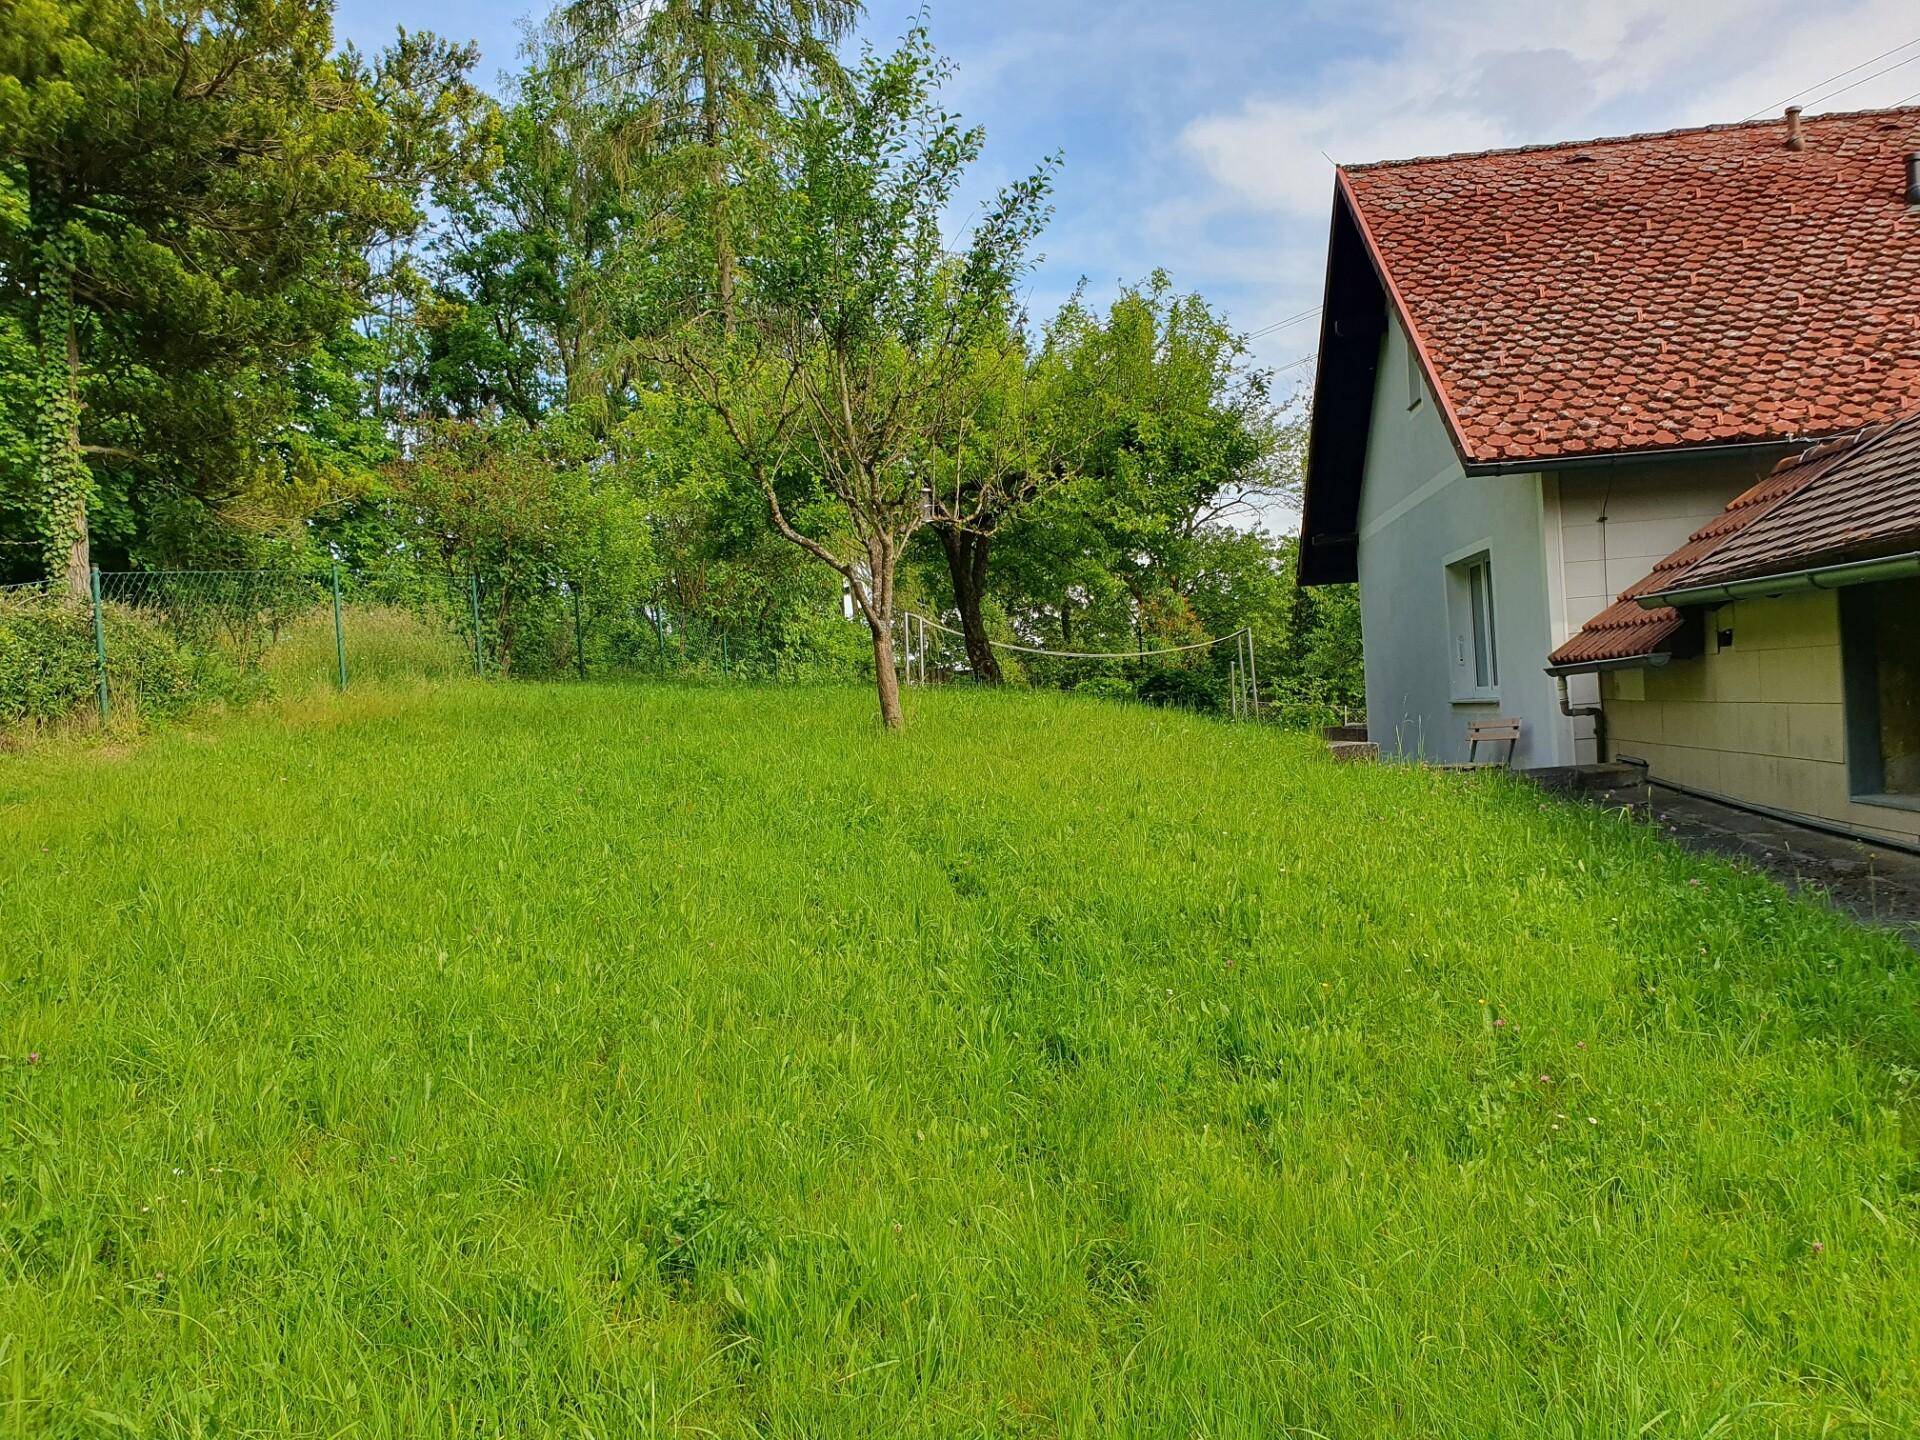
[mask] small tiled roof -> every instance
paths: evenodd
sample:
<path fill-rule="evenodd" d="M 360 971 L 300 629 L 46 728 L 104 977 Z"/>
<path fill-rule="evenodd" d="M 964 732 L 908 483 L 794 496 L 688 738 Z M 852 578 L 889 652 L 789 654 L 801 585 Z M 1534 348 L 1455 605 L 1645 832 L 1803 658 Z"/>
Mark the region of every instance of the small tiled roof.
<path fill-rule="evenodd" d="M 1684 626 L 1680 611 L 1665 607 L 1651 611 L 1640 608 L 1629 591 L 1589 621 L 1576 635 L 1549 655 L 1549 669 L 1568 670 L 1626 662 L 1664 653 L 1670 641 Z"/>
<path fill-rule="evenodd" d="M 1920 414 L 1892 425 L 1865 432 L 1817 467 L 1809 477 L 1780 504 L 1754 520 L 1685 575 L 1686 586 L 1709 586 L 1768 576 L 1825 564 L 1867 559 L 1920 547 Z"/>
<path fill-rule="evenodd" d="M 1840 562 L 1920 545 L 1920 413 L 1894 424 L 1870 427 L 1809 448 L 1782 461 L 1769 476 L 1734 499 L 1729 506 L 1550 655 L 1550 667 L 1569 668 L 1629 660 L 1660 653 L 1683 627 L 1682 613 L 1672 607 L 1642 608 L 1638 598 L 1782 573 L 1826 562 Z"/>
<path fill-rule="evenodd" d="M 1920 407 L 1920 209 L 1906 205 L 1905 155 L 1920 148 L 1920 107 L 1805 118 L 1802 149 L 1789 149 L 1781 120 L 1509 151 L 1346 167 L 1338 178 L 1412 337 L 1468 466 L 1822 436 L 1895 419 Z"/>

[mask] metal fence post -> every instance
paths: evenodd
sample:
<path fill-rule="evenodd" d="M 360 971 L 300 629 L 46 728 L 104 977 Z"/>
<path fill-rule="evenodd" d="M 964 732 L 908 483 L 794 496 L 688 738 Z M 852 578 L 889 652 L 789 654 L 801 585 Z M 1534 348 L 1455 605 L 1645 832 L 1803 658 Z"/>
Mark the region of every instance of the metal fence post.
<path fill-rule="evenodd" d="M 1251 706 L 1252 718 L 1258 721 L 1260 703 L 1257 676 L 1257 665 L 1254 657 L 1255 637 L 1252 627 L 1248 625 L 1246 632 L 1247 671 Z"/>
<path fill-rule="evenodd" d="M 474 642 L 475 675 L 484 679 L 484 657 L 482 636 L 478 577 L 477 573 L 470 573 L 470 595 Z"/>
<path fill-rule="evenodd" d="M 340 574 L 340 568 L 336 561 L 331 568 L 331 579 L 333 614 L 336 644 L 337 678 L 338 689 L 343 692 L 348 686 L 348 674 L 344 638 Z"/>
<path fill-rule="evenodd" d="M 102 598 L 101 576 L 98 566 L 93 566 L 90 575 L 90 587 L 96 655 L 96 684 L 98 711 L 103 724 L 108 720 L 110 705 Z"/>
<path fill-rule="evenodd" d="M 584 655 L 580 589 L 577 583 L 569 582 L 572 593 L 576 654 L 576 666 L 578 677 L 583 680 L 586 678 L 586 668 Z"/>

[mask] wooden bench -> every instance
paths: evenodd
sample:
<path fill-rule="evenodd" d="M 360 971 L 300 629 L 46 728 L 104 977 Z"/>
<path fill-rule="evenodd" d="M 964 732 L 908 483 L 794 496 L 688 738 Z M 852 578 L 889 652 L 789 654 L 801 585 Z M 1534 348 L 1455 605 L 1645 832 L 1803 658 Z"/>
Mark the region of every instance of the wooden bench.
<path fill-rule="evenodd" d="M 1511 768 L 1518 741 L 1521 737 L 1523 722 L 1516 717 L 1469 721 L 1466 732 L 1470 758 L 1465 763 L 1440 767 L 1449 770 L 1475 770 L 1495 768 Z M 1478 747 L 1483 744 L 1494 745 L 1504 743 L 1507 748 L 1502 762 L 1478 761 Z"/>

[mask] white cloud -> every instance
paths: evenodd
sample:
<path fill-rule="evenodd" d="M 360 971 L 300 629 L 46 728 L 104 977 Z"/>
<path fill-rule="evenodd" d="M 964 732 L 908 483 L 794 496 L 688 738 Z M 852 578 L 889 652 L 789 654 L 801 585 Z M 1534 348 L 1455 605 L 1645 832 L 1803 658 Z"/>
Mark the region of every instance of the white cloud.
<path fill-rule="evenodd" d="M 1041 246 L 1050 260 L 1033 281 L 1033 314 L 1044 319 L 1078 276 L 1087 275 L 1096 304 L 1158 264 L 1226 309 L 1239 329 L 1252 333 L 1319 303 L 1334 159 L 1350 163 L 1736 120 L 1904 41 L 1920 41 L 1915 0 L 1279 0 L 1219 0 L 1180 5 L 1137 0 L 950 0 L 934 7 L 936 39 L 953 38 L 960 71 L 951 102 L 989 127 L 981 192 L 1059 146 L 1066 152 L 1057 219 Z M 1836 89 L 1910 55 L 1915 63 L 1836 96 L 1841 108 L 1889 103 L 1920 89 L 1920 42 L 1827 87 Z M 1287 367 L 1314 349 L 1315 328 L 1307 321 L 1256 338 L 1255 355 L 1272 367 Z M 918 10 L 920 0 L 870 0 L 869 34 L 890 37 Z M 1276 376 L 1283 389 L 1311 375 L 1302 367 Z"/>
<path fill-rule="evenodd" d="M 1180 135 L 1184 147 L 1230 204 L 1300 218 L 1324 218 L 1331 197 L 1331 160 L 1353 163 L 1738 119 L 1902 42 L 1920 40 L 1920 23 L 1909 0 L 1861 0 L 1837 9 L 1778 0 L 1629 0 L 1608 4 L 1577 4 L 1564 0 L 1501 0 L 1492 4 L 1417 7 L 1379 15 L 1381 32 L 1400 35 L 1397 48 L 1385 56 L 1324 66 L 1286 97 L 1254 95 L 1188 122 Z M 1813 101 L 1858 79 L 1819 110 L 1892 103 L 1920 87 L 1919 42 L 1810 94 Z M 1913 63 L 1882 76 L 1873 73 L 1910 56 Z"/>
<path fill-rule="evenodd" d="M 1333 164 L 1483 147 L 1500 143 L 1505 132 L 1491 119 L 1454 107 L 1402 103 L 1371 113 L 1350 106 L 1252 100 L 1234 114 L 1201 118 L 1185 128 L 1184 141 L 1211 177 L 1232 194 L 1258 207 L 1303 216 L 1325 217 L 1331 203 Z"/>

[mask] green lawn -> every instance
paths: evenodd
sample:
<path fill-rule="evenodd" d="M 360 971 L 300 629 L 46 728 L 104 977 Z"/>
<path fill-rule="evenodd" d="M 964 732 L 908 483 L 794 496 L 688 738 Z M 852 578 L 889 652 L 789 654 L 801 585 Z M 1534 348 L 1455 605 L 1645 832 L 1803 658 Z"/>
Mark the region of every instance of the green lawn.
<path fill-rule="evenodd" d="M 0 1434 L 872 1435 L 1728 1436 L 1920 1433 L 1920 968 L 1906 949 L 1620 823 L 1501 782 L 1325 764 L 1302 738 L 1035 694 L 910 693 L 908 734 L 879 734 L 865 692 L 464 684 L 203 724 L 112 751 L 42 747 L 0 761 Z"/>

